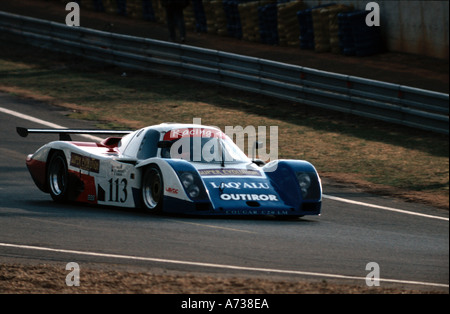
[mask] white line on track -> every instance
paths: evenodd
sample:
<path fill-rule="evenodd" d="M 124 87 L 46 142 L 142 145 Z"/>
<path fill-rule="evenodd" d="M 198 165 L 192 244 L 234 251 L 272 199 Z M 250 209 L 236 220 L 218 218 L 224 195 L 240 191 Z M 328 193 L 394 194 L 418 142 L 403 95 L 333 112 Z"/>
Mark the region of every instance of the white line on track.
<path fill-rule="evenodd" d="M 225 269 L 246 271 L 265 272 L 284 274 L 309 276 L 318 277 L 337 279 L 366 280 L 366 277 L 351 276 L 345 275 L 323 273 L 289 270 L 285 270 L 265 268 L 249 267 L 239 266 L 220 264 L 197 262 L 174 260 L 157 258 L 133 256 L 116 254 L 99 253 L 83 251 L 60 249 L 51 248 L 16 244 L 0 243 L 0 246 L 5 247 L 44 251 L 51 252 L 90 256 L 109 258 L 124 259 L 142 261 L 174 264 L 204 267 Z M 448 284 L 435 283 L 429 282 L 413 281 L 392 279 L 380 278 L 380 282 L 400 284 L 406 284 L 428 286 L 449 288 Z"/>
<path fill-rule="evenodd" d="M 423 217 L 449 221 L 449 218 L 431 215 L 414 212 L 398 209 L 377 205 L 355 201 L 337 197 L 323 194 L 323 198 L 330 199 L 336 201 L 362 206 L 380 209 L 395 212 L 412 215 Z M 66 127 L 43 120 L 24 114 L 8 109 L 0 107 L 0 112 L 15 116 L 19 118 L 27 120 L 36 123 L 44 125 L 51 128 L 66 128 Z M 102 139 L 98 137 L 89 135 L 80 135 L 86 138 L 96 141 L 101 141 Z"/>
<path fill-rule="evenodd" d="M 389 207 L 371 204 L 352 200 L 342 198 L 323 194 L 323 198 L 346 203 L 362 206 L 380 209 L 405 214 L 412 215 L 429 218 L 442 220 L 449 221 L 449 218 L 438 216 L 431 215 L 420 213 L 403 210 Z"/>
<path fill-rule="evenodd" d="M 7 114 L 26 120 L 52 128 L 59 128 L 66 129 L 68 128 L 57 124 L 56 124 L 43 120 L 24 114 L 8 109 L 1 107 L 0 108 L 0 112 Z M 79 135 L 81 136 L 91 140 L 97 141 L 101 141 L 103 139 L 102 138 L 86 134 L 82 134 L 84 135 Z"/>
<path fill-rule="evenodd" d="M 166 219 L 169 221 L 186 224 L 204 227 L 216 229 L 231 231 L 238 232 L 246 233 L 257 234 L 257 232 L 250 231 L 246 230 L 232 228 L 217 226 L 205 224 L 196 223 L 178 220 L 170 219 Z"/>

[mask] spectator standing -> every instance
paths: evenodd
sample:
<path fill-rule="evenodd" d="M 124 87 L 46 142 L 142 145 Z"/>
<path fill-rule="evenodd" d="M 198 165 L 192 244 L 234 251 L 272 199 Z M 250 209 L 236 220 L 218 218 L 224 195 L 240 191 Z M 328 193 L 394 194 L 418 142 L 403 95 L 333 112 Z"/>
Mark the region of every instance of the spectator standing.
<path fill-rule="evenodd" d="M 163 8 L 164 6 L 166 13 L 167 24 L 169 31 L 170 40 L 174 42 L 176 41 L 176 29 L 178 29 L 179 34 L 181 43 L 184 43 L 186 39 L 186 32 L 183 11 L 189 4 L 191 0 L 161 0 Z"/>

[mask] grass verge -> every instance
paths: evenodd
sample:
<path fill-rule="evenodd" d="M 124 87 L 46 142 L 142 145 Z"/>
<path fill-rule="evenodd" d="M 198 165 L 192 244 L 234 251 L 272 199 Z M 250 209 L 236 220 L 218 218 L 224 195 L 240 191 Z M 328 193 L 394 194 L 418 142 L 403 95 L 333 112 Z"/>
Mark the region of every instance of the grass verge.
<path fill-rule="evenodd" d="M 136 128 L 166 122 L 192 123 L 193 118 L 201 118 L 202 124 L 219 126 L 223 131 L 225 126 L 268 126 L 278 126 L 278 158 L 304 159 L 314 164 L 322 177 L 358 185 L 382 194 L 394 195 L 448 209 L 449 195 L 449 147 L 448 136 L 443 136 L 352 116 L 313 108 L 294 103 L 206 84 L 106 66 L 66 55 L 58 54 L 3 40 L 0 50 L 0 90 L 45 101 L 72 110 L 71 118 L 95 120 L 100 128 Z"/>

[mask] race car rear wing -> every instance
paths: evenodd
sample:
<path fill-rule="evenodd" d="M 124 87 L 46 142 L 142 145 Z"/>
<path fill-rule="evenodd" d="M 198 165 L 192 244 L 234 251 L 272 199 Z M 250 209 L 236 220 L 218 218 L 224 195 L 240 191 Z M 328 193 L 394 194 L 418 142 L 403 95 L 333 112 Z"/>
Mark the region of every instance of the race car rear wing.
<path fill-rule="evenodd" d="M 70 134 L 93 134 L 114 135 L 124 135 L 132 133 L 134 131 L 124 130 L 103 130 L 99 129 L 95 130 L 81 129 L 40 129 L 34 128 L 30 129 L 21 127 L 16 128 L 18 134 L 22 137 L 27 137 L 29 133 L 59 134 L 59 139 L 62 141 L 72 141 Z"/>

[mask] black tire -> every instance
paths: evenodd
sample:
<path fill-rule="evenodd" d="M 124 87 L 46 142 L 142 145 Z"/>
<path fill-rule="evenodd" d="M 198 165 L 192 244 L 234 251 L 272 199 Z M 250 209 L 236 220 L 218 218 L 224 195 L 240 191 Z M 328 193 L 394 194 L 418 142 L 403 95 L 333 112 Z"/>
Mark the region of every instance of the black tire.
<path fill-rule="evenodd" d="M 47 183 L 49 192 L 53 200 L 59 202 L 64 202 L 68 200 L 69 182 L 68 170 L 67 163 L 65 156 L 62 152 L 55 152 L 51 157 L 47 169 Z"/>
<path fill-rule="evenodd" d="M 145 169 L 142 179 L 141 191 L 142 203 L 142 207 L 149 212 L 154 214 L 158 214 L 162 213 L 164 192 L 164 186 L 162 174 L 159 168 L 155 165 L 151 165 Z"/>

